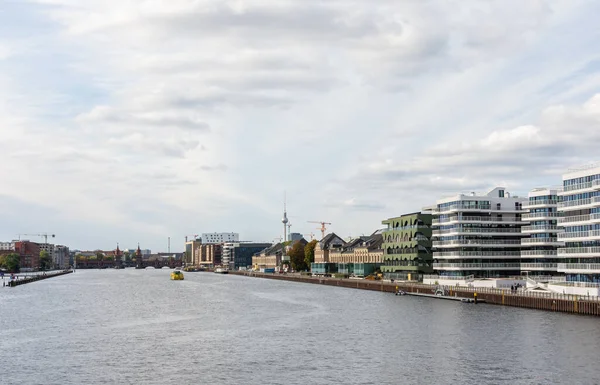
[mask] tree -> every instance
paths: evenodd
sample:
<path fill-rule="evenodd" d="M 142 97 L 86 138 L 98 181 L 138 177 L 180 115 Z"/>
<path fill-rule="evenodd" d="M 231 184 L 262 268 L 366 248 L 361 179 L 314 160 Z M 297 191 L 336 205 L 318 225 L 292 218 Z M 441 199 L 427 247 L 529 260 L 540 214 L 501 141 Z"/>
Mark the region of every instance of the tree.
<path fill-rule="evenodd" d="M 317 242 L 317 240 L 313 240 L 307 244 L 306 245 L 304 249 L 304 256 L 305 254 L 304 260 L 307 267 L 310 268 L 312 262 L 313 264 L 314 260 L 314 253 Z"/>
<path fill-rule="evenodd" d="M 6 255 L 4 259 L 4 265 L 9 272 L 19 272 L 20 268 L 20 258 L 19 254 L 13 253 Z"/>
<path fill-rule="evenodd" d="M 104 258 L 105 257 L 103 253 L 99 252 L 96 253 L 96 258 L 98 261 L 102 261 Z"/>
<path fill-rule="evenodd" d="M 299 271 L 306 270 L 306 264 L 304 260 L 305 257 L 304 246 L 301 242 L 295 242 L 287 254 L 290 258 L 290 262 L 292 267 L 295 271 Z"/>
<path fill-rule="evenodd" d="M 49 254 L 46 250 L 42 250 L 40 253 L 39 268 L 43 271 L 50 269 L 52 266 L 52 260 Z"/>

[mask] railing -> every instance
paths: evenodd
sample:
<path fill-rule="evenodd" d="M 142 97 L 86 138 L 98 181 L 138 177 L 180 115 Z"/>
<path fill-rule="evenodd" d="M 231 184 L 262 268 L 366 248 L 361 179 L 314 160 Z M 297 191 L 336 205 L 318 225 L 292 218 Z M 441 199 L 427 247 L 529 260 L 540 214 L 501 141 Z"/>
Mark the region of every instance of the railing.
<path fill-rule="evenodd" d="M 571 216 L 558 218 L 557 222 L 560 224 L 575 222 L 586 222 L 592 219 L 591 215 L 577 215 L 575 216 Z M 597 216 L 599 217 L 595 219 L 600 219 L 600 216 Z M 594 215 L 598 215 L 600 214 L 592 214 Z"/>
<path fill-rule="evenodd" d="M 454 252 L 434 252 L 433 255 L 434 258 L 461 257 L 504 257 L 508 256 L 513 257 L 521 257 L 521 252 L 517 251 L 456 251 Z"/>
<path fill-rule="evenodd" d="M 481 245 L 502 245 L 506 246 L 510 245 L 517 246 L 521 245 L 521 240 L 452 240 L 448 241 L 434 241 L 433 244 L 434 247 L 446 246 Z"/>
<path fill-rule="evenodd" d="M 560 242 L 557 238 L 549 237 L 545 237 L 543 238 L 528 238 L 522 239 L 522 244 L 525 245 L 531 244 L 548 243 L 555 243 Z"/>
<path fill-rule="evenodd" d="M 435 218 L 433 219 L 433 223 L 436 224 L 452 222 L 521 222 L 521 219 L 513 216 L 509 217 L 503 216 L 499 217 L 493 216 L 452 216 L 445 219 Z"/>
<path fill-rule="evenodd" d="M 593 182 L 586 182 L 582 183 L 564 186 L 563 191 L 566 192 L 572 191 L 585 189 L 589 189 L 593 187 Z"/>
<path fill-rule="evenodd" d="M 555 250 L 523 250 L 520 252 L 522 257 L 523 256 L 555 256 L 557 255 L 557 251 Z"/>
<path fill-rule="evenodd" d="M 437 230 L 433 231 L 433 235 L 440 235 L 454 233 L 506 233 L 521 234 L 520 228 L 453 228 L 455 229 Z"/>
<path fill-rule="evenodd" d="M 558 218 L 562 216 L 562 213 L 554 212 L 538 212 L 536 213 L 532 213 L 524 214 L 522 217 L 523 220 L 527 219 L 546 218 L 544 217 L 551 218 Z"/>
<path fill-rule="evenodd" d="M 557 248 L 557 256 L 567 257 L 573 254 L 593 254 L 588 257 L 600 256 L 600 246 L 594 246 L 590 247 L 577 247 Z"/>
<path fill-rule="evenodd" d="M 556 271 L 557 267 L 557 263 L 521 263 L 521 269 L 537 269 L 552 270 Z"/>
<path fill-rule="evenodd" d="M 569 270 L 574 271 L 572 270 L 579 271 L 590 271 L 595 270 L 596 272 L 600 272 L 600 263 L 584 264 L 586 263 L 559 263 L 557 267 L 559 272 L 560 271 L 565 271 Z"/>
<path fill-rule="evenodd" d="M 600 237 L 600 230 L 591 230 L 587 231 L 569 232 L 559 233 L 558 235 L 558 239 L 580 238 Z"/>
<path fill-rule="evenodd" d="M 523 232 L 544 231 L 555 231 L 559 230 L 559 227 L 555 225 L 534 225 L 530 226 L 527 226 L 521 227 L 521 231 Z"/>
<path fill-rule="evenodd" d="M 433 263 L 433 269 L 457 268 L 464 269 L 503 269 L 507 268 L 514 269 L 519 269 L 521 265 L 520 263 Z"/>
<path fill-rule="evenodd" d="M 542 200 L 531 200 L 523 203 L 523 207 L 532 207 L 539 206 L 552 205 L 556 205 L 560 202 L 556 199 L 546 199 Z"/>
<path fill-rule="evenodd" d="M 474 275 L 460 276 L 453 276 L 427 275 L 423 275 L 423 279 L 444 280 L 464 280 L 468 282 L 472 282 L 474 279 Z"/>
<path fill-rule="evenodd" d="M 430 226 L 424 225 L 412 225 L 408 226 L 390 227 L 389 227 L 384 230 L 384 232 L 401 231 L 405 230 L 420 229 L 422 230 L 426 229 L 430 229 Z"/>
<path fill-rule="evenodd" d="M 565 201 L 559 203 L 558 208 L 566 208 L 578 206 L 586 206 L 588 205 L 600 203 L 600 196 L 596 196 L 592 198 L 579 199 L 575 200 Z"/>
<path fill-rule="evenodd" d="M 432 210 L 434 212 L 442 212 L 458 210 L 472 210 L 476 211 L 481 210 L 491 210 L 491 205 L 481 205 L 475 206 L 459 204 L 454 204 L 456 205 L 452 205 L 443 207 L 437 207 Z"/>

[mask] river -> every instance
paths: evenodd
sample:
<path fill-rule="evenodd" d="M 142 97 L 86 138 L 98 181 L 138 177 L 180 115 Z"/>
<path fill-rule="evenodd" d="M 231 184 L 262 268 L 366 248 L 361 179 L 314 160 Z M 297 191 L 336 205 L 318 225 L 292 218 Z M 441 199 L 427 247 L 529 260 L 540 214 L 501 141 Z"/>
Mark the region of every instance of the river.
<path fill-rule="evenodd" d="M 0 384 L 394 384 L 600 384 L 597 355 L 600 344 L 600 320 L 590 317 L 481 304 L 476 305 L 317 285 L 208 273 L 185 273 L 185 281 L 170 281 L 169 270 L 79 270 L 75 273 L 13 288 L 0 288 Z"/>

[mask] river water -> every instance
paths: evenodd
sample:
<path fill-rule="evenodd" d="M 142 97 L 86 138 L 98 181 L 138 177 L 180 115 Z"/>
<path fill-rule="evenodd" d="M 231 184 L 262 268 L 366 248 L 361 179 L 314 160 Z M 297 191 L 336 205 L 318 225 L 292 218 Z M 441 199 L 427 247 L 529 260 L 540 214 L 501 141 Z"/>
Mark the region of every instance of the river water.
<path fill-rule="evenodd" d="M 209 273 L 185 273 L 185 281 L 170 281 L 169 270 L 80 270 L 72 274 L 12 288 L 0 288 L 0 384 L 413 384 L 600 384 L 598 357 L 600 346 L 600 321 L 596 318 L 482 304 L 474 305 L 359 290 Z"/>

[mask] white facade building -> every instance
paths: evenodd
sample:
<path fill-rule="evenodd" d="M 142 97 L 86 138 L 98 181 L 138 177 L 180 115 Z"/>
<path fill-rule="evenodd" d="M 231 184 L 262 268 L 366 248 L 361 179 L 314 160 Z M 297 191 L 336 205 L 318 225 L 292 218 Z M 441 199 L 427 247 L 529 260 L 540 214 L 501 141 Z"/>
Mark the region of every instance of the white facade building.
<path fill-rule="evenodd" d="M 558 272 L 565 273 L 567 281 L 594 283 L 600 283 L 600 164 L 596 164 L 569 171 L 563 175 L 563 191 L 559 193 L 561 200 L 557 210 L 563 214 L 559 224 L 564 227 L 564 232 L 559 234 L 558 238 L 565 243 L 565 247 L 559 248 L 557 255 L 560 260 L 557 267 Z"/>
<path fill-rule="evenodd" d="M 69 262 L 70 256 L 69 247 L 61 245 L 56 245 L 54 248 L 54 252 L 52 256 L 54 265 L 57 268 L 61 269 L 65 269 L 69 267 Z"/>
<path fill-rule="evenodd" d="M 13 241 L 9 242 L 0 242 L 0 250 L 7 251 L 14 251 L 15 249 L 15 242 L 17 241 Z"/>
<path fill-rule="evenodd" d="M 224 266 L 229 266 L 231 262 L 232 264 L 234 261 L 234 256 L 233 254 L 235 247 L 239 247 L 239 242 L 227 242 L 225 243 L 224 243 L 222 248 L 221 263 Z"/>
<path fill-rule="evenodd" d="M 207 244 L 216 243 L 239 242 L 239 233 L 202 233 L 201 238 L 202 243 Z"/>
<path fill-rule="evenodd" d="M 541 188 L 532 190 L 528 195 L 528 201 L 523 204 L 523 208 L 527 209 L 528 213 L 523 215 L 522 218 L 525 223 L 521 229 L 523 234 L 527 236 L 521 240 L 522 247 L 521 254 L 521 271 L 533 278 L 537 277 L 541 278 L 551 276 L 557 276 L 557 248 L 565 244 L 558 240 L 558 234 L 562 231 L 558 226 L 561 215 L 558 211 L 558 207 L 560 198 L 556 189 Z"/>
<path fill-rule="evenodd" d="M 520 275 L 520 269 L 522 225 L 521 215 L 526 212 L 522 206 L 528 198 L 513 197 L 501 186 L 484 195 L 463 194 L 439 200 L 431 210 L 433 215 L 432 226 L 434 269 L 440 276 L 502 277 Z"/>

